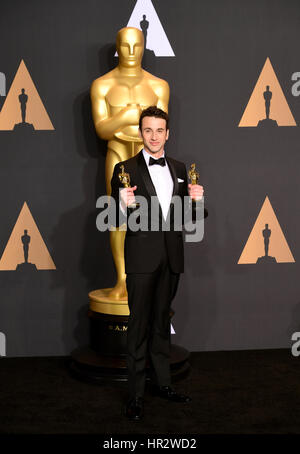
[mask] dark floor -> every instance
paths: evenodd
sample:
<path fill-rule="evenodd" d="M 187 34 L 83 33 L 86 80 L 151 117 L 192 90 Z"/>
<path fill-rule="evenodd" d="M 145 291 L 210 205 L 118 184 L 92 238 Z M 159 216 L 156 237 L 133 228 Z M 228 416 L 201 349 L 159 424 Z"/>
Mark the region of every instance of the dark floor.
<path fill-rule="evenodd" d="M 66 366 L 67 358 L 59 357 L 33 358 L 0 358 L 0 433 L 60 434 L 64 433 L 77 434 L 178 434 L 247 433 L 300 433 L 300 358 L 293 357 L 290 350 L 261 350 L 257 351 L 211 352 L 192 353 L 190 358 L 191 370 L 188 377 L 173 385 L 177 390 L 189 394 L 192 398 L 192 402 L 185 404 L 172 403 L 146 393 L 145 398 L 145 416 L 141 422 L 129 422 L 123 415 L 123 406 L 127 398 L 127 385 L 117 384 L 96 385 L 81 382 L 71 377 Z"/>

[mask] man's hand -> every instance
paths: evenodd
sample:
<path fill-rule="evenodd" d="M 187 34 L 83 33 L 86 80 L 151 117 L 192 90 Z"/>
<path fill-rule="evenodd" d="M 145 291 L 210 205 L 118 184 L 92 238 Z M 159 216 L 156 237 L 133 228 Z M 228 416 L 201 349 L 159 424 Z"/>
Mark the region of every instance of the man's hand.
<path fill-rule="evenodd" d="M 192 199 L 197 200 L 201 200 L 203 196 L 204 192 L 203 186 L 197 184 L 191 185 L 193 184 L 188 184 L 188 189 L 189 195 Z"/>
<path fill-rule="evenodd" d="M 124 208 L 127 207 L 132 204 L 135 203 L 134 191 L 137 189 L 137 186 L 133 186 L 135 187 L 124 188 L 120 190 L 121 200 L 121 202 Z"/>

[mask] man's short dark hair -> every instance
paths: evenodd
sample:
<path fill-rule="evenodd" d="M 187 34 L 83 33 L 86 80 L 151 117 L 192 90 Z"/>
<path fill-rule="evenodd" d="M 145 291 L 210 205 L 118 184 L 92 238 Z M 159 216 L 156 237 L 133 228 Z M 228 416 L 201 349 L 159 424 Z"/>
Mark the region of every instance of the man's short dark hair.
<path fill-rule="evenodd" d="M 165 120 L 166 122 L 166 130 L 170 129 L 169 128 L 169 118 L 168 114 L 161 109 L 155 106 L 151 106 L 142 111 L 142 112 L 140 116 L 139 123 L 139 129 L 142 130 L 142 121 L 144 117 L 152 117 L 161 118 Z"/>

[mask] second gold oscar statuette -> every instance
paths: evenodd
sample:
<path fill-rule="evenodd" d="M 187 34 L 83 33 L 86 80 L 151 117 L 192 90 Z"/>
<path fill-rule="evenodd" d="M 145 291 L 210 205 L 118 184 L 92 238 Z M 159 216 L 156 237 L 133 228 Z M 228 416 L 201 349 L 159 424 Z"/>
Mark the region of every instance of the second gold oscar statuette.
<path fill-rule="evenodd" d="M 200 176 L 198 172 L 197 172 L 195 167 L 195 163 L 192 163 L 189 170 L 188 175 L 190 179 L 192 185 L 198 184 L 198 181 Z M 196 202 L 200 200 L 202 199 L 194 199 L 193 197 L 192 201 L 195 202 Z"/>

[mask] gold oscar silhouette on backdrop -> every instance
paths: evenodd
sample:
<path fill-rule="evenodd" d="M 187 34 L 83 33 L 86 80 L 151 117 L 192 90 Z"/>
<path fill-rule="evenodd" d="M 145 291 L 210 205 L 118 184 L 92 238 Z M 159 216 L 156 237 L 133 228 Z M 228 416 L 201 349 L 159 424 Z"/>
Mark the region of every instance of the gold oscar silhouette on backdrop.
<path fill-rule="evenodd" d="M 91 90 L 92 113 L 96 132 L 101 139 L 108 141 L 105 173 L 107 194 L 111 195 L 111 187 L 110 183 L 115 165 L 136 155 L 142 149 L 143 144 L 138 131 L 139 118 L 142 110 L 151 105 L 155 105 L 168 112 L 169 92 L 169 87 L 167 82 L 154 76 L 143 69 L 141 65 L 144 49 L 144 36 L 141 30 L 131 27 L 124 27 L 117 34 L 116 44 L 119 60 L 118 66 L 92 83 Z M 125 231 L 118 230 L 110 232 L 110 243 L 117 274 L 117 281 L 115 287 L 92 291 L 89 295 L 90 299 L 90 310 L 97 312 L 120 315 L 129 315 L 127 300 L 126 279 L 124 257 L 124 247 Z"/>

